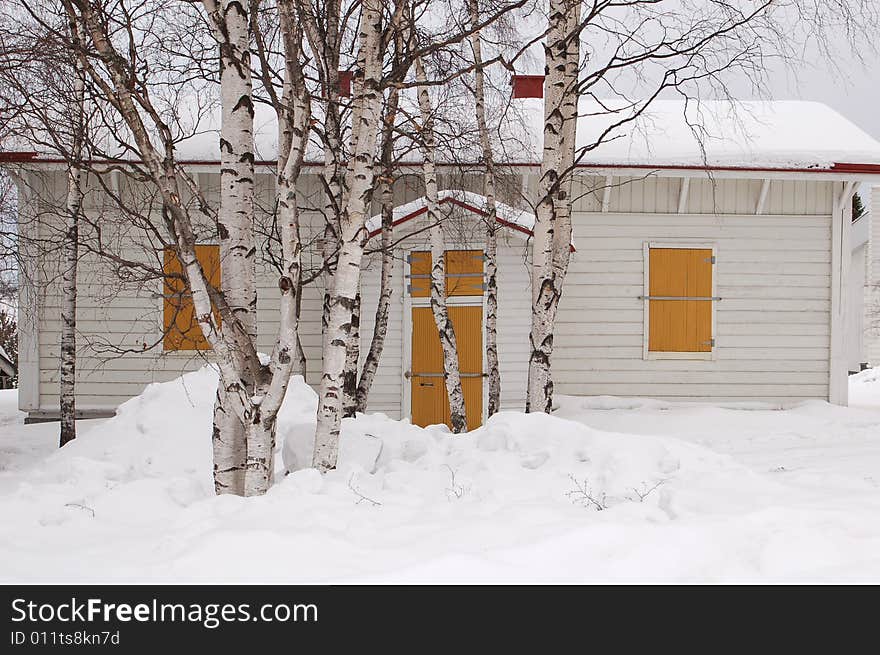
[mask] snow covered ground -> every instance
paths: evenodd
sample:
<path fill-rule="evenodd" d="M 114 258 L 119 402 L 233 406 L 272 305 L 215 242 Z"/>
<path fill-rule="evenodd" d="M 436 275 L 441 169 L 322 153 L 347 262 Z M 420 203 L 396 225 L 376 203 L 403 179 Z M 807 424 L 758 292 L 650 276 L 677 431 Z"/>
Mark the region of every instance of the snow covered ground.
<path fill-rule="evenodd" d="M 80 438 L 56 451 L 57 424 L 24 426 L 12 391 L 0 393 L 0 582 L 687 582 L 819 581 L 880 582 L 880 369 L 851 377 L 852 408 L 811 401 L 784 411 L 747 407 L 735 409 L 620 398 L 561 398 L 561 409 L 552 416 L 503 413 L 472 434 L 452 437 L 445 429 L 421 429 L 374 414 L 345 422 L 339 469 L 324 477 L 308 467 L 315 394 L 300 381 L 292 387 L 278 426 L 284 441 L 275 487 L 263 498 L 214 497 L 211 491 L 209 428 L 215 374 L 207 368 L 173 382 L 154 385 L 121 408 L 115 419 L 80 422 Z"/>

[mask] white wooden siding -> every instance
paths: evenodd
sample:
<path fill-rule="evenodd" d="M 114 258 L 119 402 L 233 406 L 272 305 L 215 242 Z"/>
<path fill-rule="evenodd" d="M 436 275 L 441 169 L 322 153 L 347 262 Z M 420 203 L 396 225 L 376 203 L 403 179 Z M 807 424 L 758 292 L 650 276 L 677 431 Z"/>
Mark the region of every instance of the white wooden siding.
<path fill-rule="evenodd" d="M 638 213 L 575 213 L 574 239 L 578 249 L 573 256 L 560 307 L 554 354 L 554 376 L 558 393 L 577 395 L 613 395 L 687 399 L 792 401 L 828 395 L 831 216 L 823 215 L 756 216 L 752 214 L 727 216 Z M 643 243 L 651 240 L 717 243 L 715 275 L 719 300 L 716 305 L 716 360 L 643 360 L 643 286 L 644 265 Z M 760 192 L 760 185 L 744 185 L 744 191 Z"/>
<path fill-rule="evenodd" d="M 755 216 L 762 180 L 690 180 L 684 214 L 677 214 L 682 181 L 678 178 L 613 179 L 607 213 L 601 213 L 604 178 L 586 177 L 576 185 L 574 252 L 560 310 L 553 367 L 559 394 L 641 395 L 668 398 L 787 401 L 828 396 L 831 256 L 831 210 L 835 185 L 831 182 L 775 180 L 770 184 L 764 215 Z M 101 340 L 136 349 L 161 338 L 162 309 L 158 285 L 118 284 L 105 264 L 86 257 L 81 267 L 78 319 L 81 349 L 78 365 L 78 407 L 85 410 L 110 410 L 154 381 L 166 381 L 203 364 L 202 353 L 161 353 L 161 349 L 111 356 L 97 352 Z M 673 360 L 643 361 L 642 352 L 643 241 L 688 239 L 718 243 L 717 284 L 717 359 L 713 361 Z M 521 409 L 525 394 L 530 299 L 525 239 L 506 232 L 499 249 L 499 341 L 503 408 Z M 401 245 L 396 258 L 389 335 L 368 408 L 397 417 L 409 412 L 401 406 L 404 361 L 404 252 L 418 244 L 418 237 Z M 32 410 L 50 413 L 58 409 L 59 297 L 51 262 L 43 261 L 43 277 L 48 281 L 40 291 L 39 330 L 34 347 L 38 380 Z M 320 280 L 304 290 L 300 334 L 308 360 L 308 382 L 317 384 L 320 374 L 322 284 Z M 277 274 L 262 266 L 259 276 L 259 348 L 270 351 L 277 326 Z M 371 335 L 378 287 L 378 263 L 369 257 L 362 286 L 362 353 L 367 349 Z M 459 230 L 451 237 L 449 248 L 482 244 L 482 224 L 474 221 L 468 238 Z M 63 172 L 57 172 L 40 191 L 44 199 L 63 200 Z M 419 181 L 406 178 L 399 187 L 397 202 L 407 202 L 421 195 Z M 307 211 L 303 236 L 308 241 L 320 230 L 321 216 Z M 312 207 L 320 204 L 319 184 L 311 176 L 305 182 Z M 270 175 L 259 174 L 261 204 L 271 201 Z M 198 177 L 211 196 L 216 176 L 205 172 Z M 124 182 L 123 193 L 132 198 L 148 195 Z M 304 255 L 307 266 L 316 266 L 319 258 L 313 249 Z M 446 186 L 477 185 L 476 179 L 446 181 Z M 131 243 L 129 252 L 145 256 L 144 244 Z M 92 212 L 103 206 L 99 198 L 91 199 Z M 534 175 L 522 186 L 534 188 Z M 137 235 L 119 234 L 120 241 Z"/>

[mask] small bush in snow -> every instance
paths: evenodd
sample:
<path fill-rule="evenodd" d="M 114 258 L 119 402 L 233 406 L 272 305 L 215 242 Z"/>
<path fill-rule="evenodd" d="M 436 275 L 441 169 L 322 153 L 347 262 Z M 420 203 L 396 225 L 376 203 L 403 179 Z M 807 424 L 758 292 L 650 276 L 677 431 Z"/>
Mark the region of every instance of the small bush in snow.
<path fill-rule="evenodd" d="M 647 483 L 643 482 L 641 488 L 631 488 L 632 491 L 636 497 L 627 496 L 627 498 L 633 502 L 642 502 L 654 491 L 667 481 L 665 479 L 661 479 L 651 486 L 649 487 Z"/>
<path fill-rule="evenodd" d="M 359 504 L 363 502 L 367 502 L 373 506 L 381 506 L 381 502 L 375 500 L 363 494 L 354 484 L 354 479 L 355 475 L 353 472 L 348 481 L 348 487 L 358 498 L 355 504 Z"/>
<path fill-rule="evenodd" d="M 452 486 L 446 488 L 446 492 L 448 500 L 459 499 L 469 491 L 469 487 L 465 487 L 457 482 L 454 469 L 447 464 L 443 464 L 449 471 L 451 480 L 450 485 Z"/>
<path fill-rule="evenodd" d="M 580 480 L 569 474 L 569 478 L 575 486 L 565 495 L 574 503 L 593 508 L 600 512 L 609 508 L 609 498 L 605 492 L 599 493 L 594 492 L 586 479 Z M 651 485 L 645 482 L 641 482 L 641 487 L 631 487 L 632 494 L 625 495 L 622 500 L 641 503 L 653 492 L 666 482 L 664 478 Z"/>
<path fill-rule="evenodd" d="M 603 492 L 600 494 L 594 494 L 587 480 L 578 481 L 573 475 L 569 475 L 569 478 L 574 485 L 574 489 L 566 492 L 566 496 L 574 503 L 588 507 L 592 507 L 599 511 L 607 509 L 607 495 Z"/>

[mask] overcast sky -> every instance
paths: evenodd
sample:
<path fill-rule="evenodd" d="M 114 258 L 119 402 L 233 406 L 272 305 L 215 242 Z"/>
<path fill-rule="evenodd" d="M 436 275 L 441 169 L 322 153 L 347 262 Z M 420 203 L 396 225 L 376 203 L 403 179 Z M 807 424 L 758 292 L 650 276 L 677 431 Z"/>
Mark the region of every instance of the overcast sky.
<path fill-rule="evenodd" d="M 774 66 L 770 74 L 773 100 L 811 100 L 825 103 L 842 114 L 880 142 L 880 52 L 867 46 L 860 48 L 860 55 L 865 62 L 860 62 L 849 43 L 842 36 L 834 45 L 833 66 L 825 56 L 814 51 L 803 54 L 804 61 L 797 66 L 795 72 L 781 65 Z M 737 95 L 745 100 L 751 94 L 748 85 L 744 83 Z"/>
<path fill-rule="evenodd" d="M 794 99 L 813 100 L 825 103 L 841 113 L 876 139 L 880 141 L 880 56 L 873 53 L 866 67 L 855 60 L 843 61 L 845 74 L 841 75 L 830 71 L 825 67 L 817 66 L 801 70 L 796 80 L 784 72 L 774 74 L 773 92 L 775 99 Z"/>

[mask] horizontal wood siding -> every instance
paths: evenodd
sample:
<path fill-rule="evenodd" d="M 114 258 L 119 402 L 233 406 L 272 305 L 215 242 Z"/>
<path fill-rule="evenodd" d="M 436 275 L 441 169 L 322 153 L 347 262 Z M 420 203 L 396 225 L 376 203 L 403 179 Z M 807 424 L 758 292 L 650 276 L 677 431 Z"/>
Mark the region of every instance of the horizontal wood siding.
<path fill-rule="evenodd" d="M 685 214 L 677 214 L 682 179 L 654 177 L 639 179 L 612 178 L 608 213 L 601 212 L 605 178 L 585 177 L 576 183 L 574 242 L 576 246 L 560 309 L 554 364 L 558 393 L 640 395 L 675 398 L 790 400 L 827 396 L 830 291 L 830 219 L 833 184 L 824 182 L 772 181 L 764 215 L 754 216 L 761 180 L 690 180 Z M 78 408 L 111 410 L 152 382 L 169 380 L 203 364 L 210 353 L 168 352 L 148 347 L 161 339 L 162 311 L 159 281 L 120 283 L 106 263 L 86 255 L 80 268 L 79 305 Z M 642 356 L 643 322 L 643 241 L 689 239 L 717 244 L 717 293 L 725 299 L 717 304 L 717 358 L 713 361 L 643 361 Z M 504 230 L 499 248 L 499 345 L 503 408 L 522 409 L 525 397 L 530 302 L 526 239 Z M 394 238 L 412 234 L 396 254 L 391 317 L 385 351 L 370 399 L 370 410 L 401 417 L 404 352 L 404 251 L 425 246 L 423 226 L 414 221 L 398 228 Z M 40 411 L 58 411 L 60 312 L 57 255 L 49 254 L 38 263 L 43 285 L 39 290 L 38 389 Z M 107 242 L 133 258 L 161 265 L 160 250 L 127 227 L 95 190 L 88 203 L 90 215 L 102 217 Z M 318 384 L 321 366 L 321 306 L 323 278 L 304 289 L 300 334 L 308 361 L 308 383 Z M 263 262 L 258 273 L 259 349 L 270 353 L 277 332 L 277 273 Z M 309 271 L 321 266 L 316 240 L 321 230 L 321 187 L 315 175 L 304 177 L 304 264 Z M 369 345 L 378 291 L 378 256 L 367 257 L 362 290 L 362 353 Z M 64 202 L 64 172 L 29 177 L 35 185 L 36 209 Z M 453 220 L 447 233 L 450 248 L 481 246 L 485 236 L 480 221 Z M 423 192 L 418 177 L 402 176 L 395 189 L 398 204 L 418 198 Z M 133 205 L 145 202 L 154 195 L 122 178 L 120 191 Z M 272 176 L 258 174 L 258 203 L 267 208 L 272 202 Z M 204 173 L 197 175 L 211 203 L 216 203 L 219 177 Z M 478 174 L 446 179 L 447 187 L 480 189 Z M 515 175 L 505 178 L 506 199 L 514 204 L 521 182 Z M 60 224 L 45 213 L 39 232 L 46 237 L 58 234 Z M 211 225 L 197 226 L 200 234 L 211 236 Z M 109 347 L 130 350 L 120 357 Z M 534 188 L 534 174 L 524 186 Z"/>
<path fill-rule="evenodd" d="M 560 307 L 553 365 L 557 391 L 563 394 L 641 396 L 665 398 L 726 400 L 749 399 L 788 402 L 828 395 L 831 217 L 800 214 L 792 210 L 788 216 L 742 216 L 576 213 L 573 221 L 576 246 Z M 647 241 L 716 245 L 717 263 L 714 270 L 717 288 L 715 361 L 643 359 L 644 319 L 644 262 L 643 244 Z"/>
<path fill-rule="evenodd" d="M 639 178 L 612 176 L 608 185 L 606 178 L 587 176 L 577 178 L 573 191 L 575 199 L 574 212 L 600 212 L 605 189 L 609 189 L 609 213 L 677 213 L 682 187 L 682 178 L 650 176 Z M 763 181 L 758 179 L 721 179 L 691 178 L 686 192 L 685 213 L 741 215 L 755 213 Z M 772 180 L 769 186 L 764 212 L 767 216 L 808 215 L 830 215 L 833 203 L 834 183 L 819 181 Z"/>

